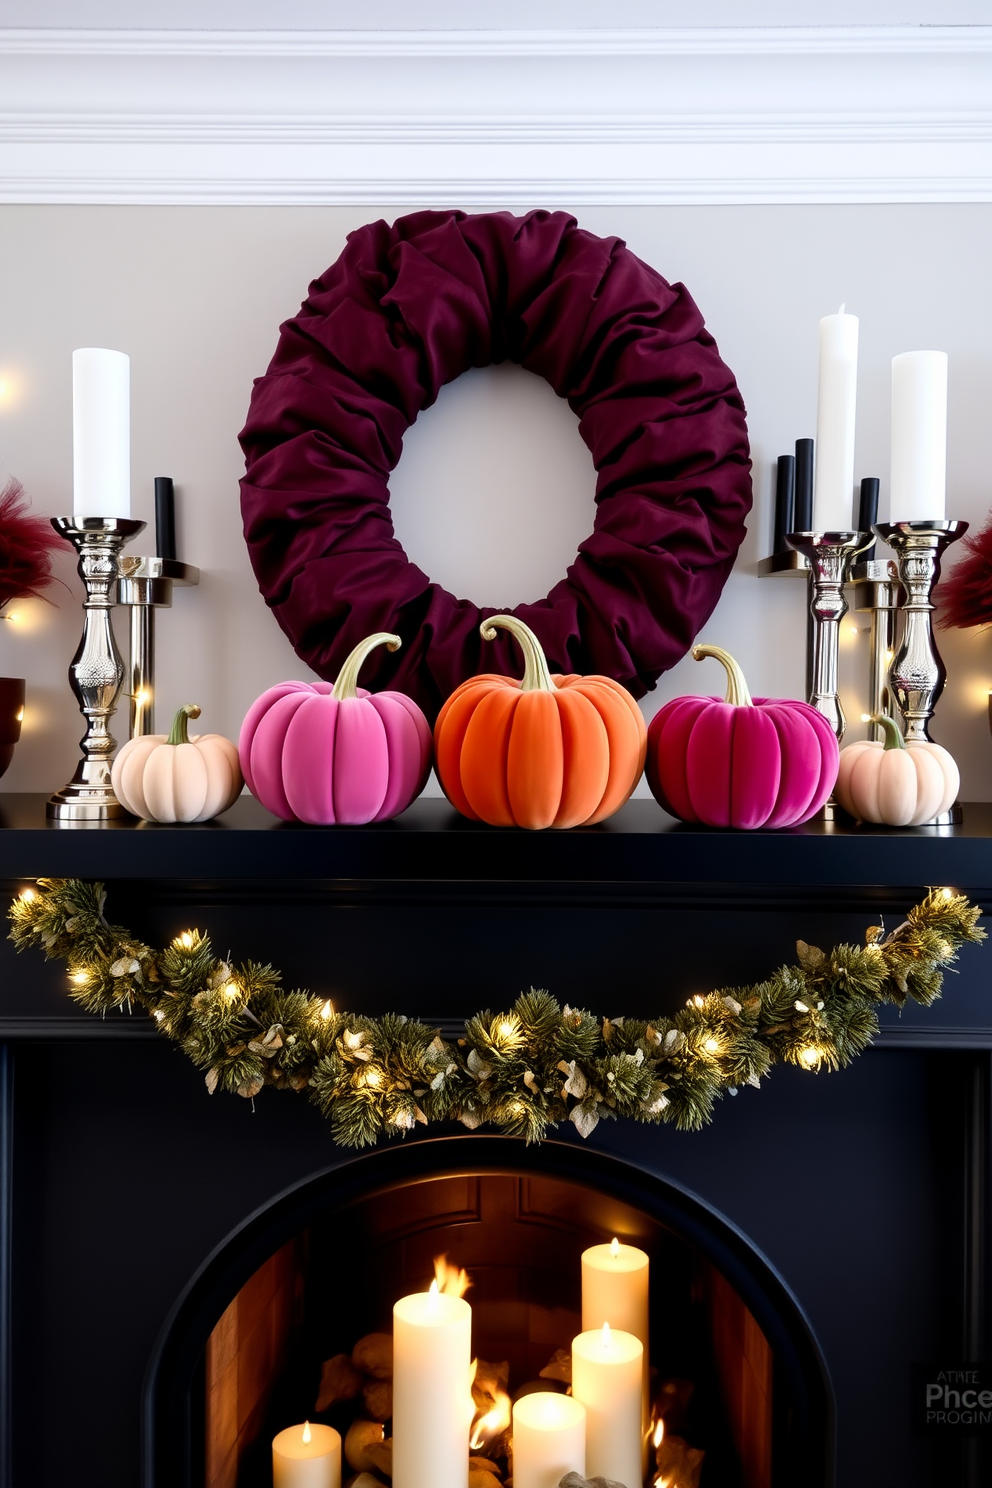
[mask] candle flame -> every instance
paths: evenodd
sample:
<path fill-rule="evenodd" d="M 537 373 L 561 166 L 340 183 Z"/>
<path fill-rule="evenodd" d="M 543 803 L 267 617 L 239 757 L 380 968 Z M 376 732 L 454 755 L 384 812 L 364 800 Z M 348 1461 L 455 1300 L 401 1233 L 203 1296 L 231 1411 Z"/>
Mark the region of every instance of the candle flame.
<path fill-rule="evenodd" d="M 616 1259 L 619 1255 L 620 1244 L 618 1238 L 614 1237 L 612 1240 L 610 1250 L 611 1258 Z"/>
<path fill-rule="evenodd" d="M 302 1436 L 302 1440 L 304 1444 L 309 1444 L 312 1439 L 312 1435 L 309 1421 L 306 1421 L 304 1425 Z"/>
<path fill-rule="evenodd" d="M 501 1390 L 497 1390 L 495 1404 L 483 1415 L 474 1422 L 470 1443 L 470 1450 L 476 1451 L 485 1446 L 488 1441 L 507 1429 L 511 1420 L 511 1404 L 509 1396 Z"/>
<path fill-rule="evenodd" d="M 445 1295 L 461 1298 L 472 1284 L 465 1271 L 449 1264 L 445 1254 L 434 1258 L 435 1276 L 435 1285 L 439 1292 Z"/>
<path fill-rule="evenodd" d="M 429 1290 L 429 1295 L 432 1300 L 436 1301 L 440 1294 L 436 1279 L 431 1284 Z"/>
<path fill-rule="evenodd" d="M 612 1343 L 611 1336 L 611 1331 L 608 1322 L 604 1322 L 601 1337 L 601 1343 L 604 1348 L 610 1348 Z"/>
<path fill-rule="evenodd" d="M 25 710 L 23 706 L 19 710 L 15 716 L 15 720 L 19 723 L 23 723 L 25 715 Z"/>
<path fill-rule="evenodd" d="M 660 1418 L 655 1426 L 652 1441 L 654 1448 L 657 1449 L 661 1444 L 664 1438 L 665 1430 L 664 1419 Z"/>

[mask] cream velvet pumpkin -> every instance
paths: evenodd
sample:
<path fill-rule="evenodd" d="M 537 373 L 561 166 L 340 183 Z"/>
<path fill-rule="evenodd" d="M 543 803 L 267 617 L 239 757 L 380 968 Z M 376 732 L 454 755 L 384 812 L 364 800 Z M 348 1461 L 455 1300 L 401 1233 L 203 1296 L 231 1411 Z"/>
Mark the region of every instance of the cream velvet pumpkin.
<path fill-rule="evenodd" d="M 184 705 L 178 710 L 170 735 L 146 735 L 131 740 L 121 748 L 112 766 L 112 784 L 119 801 L 129 812 L 145 820 L 167 823 L 189 823 L 209 820 L 228 809 L 240 794 L 243 784 L 237 749 L 231 741 L 217 734 L 188 737 L 187 719 L 199 717 L 200 709 L 194 705 Z"/>
<path fill-rule="evenodd" d="M 881 741 L 858 741 L 841 750 L 839 772 L 835 788 L 835 798 L 849 814 L 861 821 L 892 826 L 915 826 L 929 821 L 948 809 L 955 802 L 960 784 L 959 772 L 953 757 L 940 745 L 924 741 L 904 741 L 896 723 L 886 715 L 875 715 L 872 720 L 880 724 L 886 737 Z"/>

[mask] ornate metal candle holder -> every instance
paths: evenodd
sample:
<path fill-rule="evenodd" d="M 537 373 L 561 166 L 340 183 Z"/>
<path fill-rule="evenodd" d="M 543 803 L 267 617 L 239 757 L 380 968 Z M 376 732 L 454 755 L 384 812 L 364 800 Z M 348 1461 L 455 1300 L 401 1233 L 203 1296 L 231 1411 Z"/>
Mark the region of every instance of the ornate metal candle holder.
<path fill-rule="evenodd" d="M 124 668 L 111 627 L 111 611 L 117 600 L 118 562 L 124 544 L 143 530 L 145 523 L 134 519 L 91 517 L 79 521 L 72 517 L 52 518 L 54 529 L 74 545 L 79 555 L 78 571 L 85 587 L 83 636 L 69 670 L 70 683 L 86 722 L 86 732 L 81 742 L 82 758 L 71 781 L 47 803 L 47 816 L 63 824 L 100 822 L 127 815 L 111 788 L 111 760 L 117 744 L 109 731 L 109 721 L 114 712 L 124 677 Z"/>
<path fill-rule="evenodd" d="M 128 555 L 120 559 L 118 593 L 119 601 L 130 608 L 130 736 L 136 737 L 154 733 L 155 685 L 155 608 L 171 608 L 174 585 L 191 586 L 199 583 L 199 569 L 174 559 L 158 557 L 142 557 Z"/>
<path fill-rule="evenodd" d="M 902 590 L 898 580 L 898 567 L 894 560 L 870 558 L 855 565 L 850 576 L 855 586 L 853 607 L 857 612 L 870 614 L 871 618 L 867 715 L 892 713 L 892 705 L 889 693 L 889 672 L 895 653 L 895 633 L 897 612 L 901 602 Z M 880 724 L 868 723 L 868 737 L 877 741 L 884 737 Z"/>
<path fill-rule="evenodd" d="M 818 533 L 810 531 L 789 533 L 786 539 L 790 546 L 807 558 L 810 565 L 810 611 L 813 622 L 811 673 L 808 701 L 829 720 L 839 740 L 844 736 L 846 720 L 838 695 L 839 626 L 849 607 L 844 592 L 854 558 L 871 540 L 870 534 L 848 531 Z"/>
<path fill-rule="evenodd" d="M 941 556 L 948 545 L 963 535 L 969 526 L 968 522 L 943 520 L 876 523 L 874 531 L 896 554 L 899 580 L 905 592 L 901 641 L 890 670 L 890 690 L 903 715 L 906 740 L 929 740 L 929 724 L 946 679 L 946 671 L 933 636 L 931 595 L 940 573 Z"/>

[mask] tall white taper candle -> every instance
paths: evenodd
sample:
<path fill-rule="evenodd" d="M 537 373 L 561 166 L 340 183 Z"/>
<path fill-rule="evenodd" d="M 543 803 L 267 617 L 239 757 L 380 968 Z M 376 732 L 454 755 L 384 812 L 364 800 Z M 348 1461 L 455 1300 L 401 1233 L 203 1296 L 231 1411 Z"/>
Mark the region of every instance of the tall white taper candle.
<path fill-rule="evenodd" d="M 941 520 L 945 518 L 946 486 L 946 444 L 948 356 L 940 351 L 917 351 L 896 355 L 892 361 L 892 421 L 891 428 L 890 521 Z"/>
<path fill-rule="evenodd" d="M 843 305 L 839 313 L 821 318 L 819 326 L 819 370 L 813 512 L 813 529 L 819 532 L 852 530 L 859 322 L 857 317 L 844 313 Z"/>
<path fill-rule="evenodd" d="M 73 515 L 78 520 L 88 517 L 130 517 L 130 360 L 126 354 L 108 349 L 84 348 L 73 351 L 73 464 L 74 482 Z"/>
<path fill-rule="evenodd" d="M 582 1254 L 582 1327 L 585 1332 L 599 1330 L 604 1322 L 617 1329 L 633 1334 L 643 1345 L 642 1430 L 646 1441 L 650 1414 L 649 1360 L 649 1256 L 642 1249 L 613 1239 L 612 1243 L 589 1247 Z"/>
<path fill-rule="evenodd" d="M 435 1283 L 430 1292 L 413 1294 L 399 1300 L 394 1307 L 393 1451 L 392 1488 L 467 1488 L 470 1431 L 473 1412 L 470 1377 L 471 1357 L 471 1308 L 464 1299 L 438 1293 Z"/>
<path fill-rule="evenodd" d="M 604 1477 L 624 1484 L 626 1488 L 639 1488 L 642 1481 L 642 1344 L 631 1334 L 606 1327 L 578 1335 L 572 1342 L 572 1396 L 586 1408 L 586 1474 L 590 1477 Z"/>

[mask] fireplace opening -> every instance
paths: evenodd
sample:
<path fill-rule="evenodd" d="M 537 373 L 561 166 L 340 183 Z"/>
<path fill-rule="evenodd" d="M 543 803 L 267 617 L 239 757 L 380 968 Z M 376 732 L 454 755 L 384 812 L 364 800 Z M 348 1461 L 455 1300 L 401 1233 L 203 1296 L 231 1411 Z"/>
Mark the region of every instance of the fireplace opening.
<path fill-rule="evenodd" d="M 608 1157 L 554 1141 L 533 1149 L 513 1140 L 476 1136 L 424 1140 L 345 1163 L 292 1189 L 245 1222 L 206 1262 L 172 1312 L 152 1361 L 145 1394 L 145 1488 L 270 1488 L 272 1436 L 304 1419 L 334 1426 L 344 1437 L 352 1420 L 385 1417 L 379 1438 L 389 1435 L 389 1382 L 363 1373 L 358 1394 L 317 1407 L 325 1361 L 350 1356 L 358 1340 L 391 1333 L 393 1302 L 428 1287 L 439 1255 L 469 1274 L 473 1355 L 502 1367 L 498 1393 L 513 1396 L 539 1382 L 547 1389 L 567 1390 L 569 1344 L 581 1328 L 581 1253 L 616 1236 L 650 1255 L 651 1399 L 671 1445 L 660 1448 L 665 1469 L 644 1478 L 682 1488 L 827 1488 L 832 1481 L 832 1398 L 824 1361 L 798 1304 L 764 1257 L 721 1215 L 680 1187 Z M 495 1421 L 480 1450 L 505 1470 Z"/>

